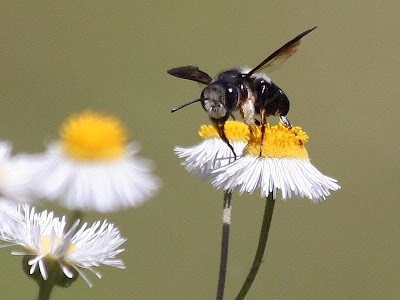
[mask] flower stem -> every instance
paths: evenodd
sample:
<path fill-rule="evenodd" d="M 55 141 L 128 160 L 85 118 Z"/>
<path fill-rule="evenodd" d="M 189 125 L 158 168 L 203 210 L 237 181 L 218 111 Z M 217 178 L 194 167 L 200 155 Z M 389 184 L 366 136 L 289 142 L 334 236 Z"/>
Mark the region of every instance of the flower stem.
<path fill-rule="evenodd" d="M 273 213 L 275 201 L 273 197 L 272 193 L 270 193 L 266 200 L 266 202 L 263 219 L 262 225 L 259 238 L 259 242 L 255 257 L 252 266 L 246 279 L 239 293 L 236 298 L 236 300 L 240 300 L 244 299 L 248 292 L 257 274 L 258 270 L 261 265 L 266 246 Z"/>
<path fill-rule="evenodd" d="M 52 291 L 54 286 L 54 282 L 50 281 L 45 281 L 43 280 L 39 285 L 39 289 L 38 300 L 48 300 L 50 299 L 50 295 Z"/>
<path fill-rule="evenodd" d="M 231 213 L 232 205 L 231 207 L 232 193 L 225 190 L 224 194 L 223 209 L 223 222 L 222 231 L 221 248 L 220 265 L 218 282 L 217 295 L 216 299 L 221 300 L 223 299 L 225 284 L 227 268 L 228 260 L 229 238 L 230 227 L 231 221 Z"/>

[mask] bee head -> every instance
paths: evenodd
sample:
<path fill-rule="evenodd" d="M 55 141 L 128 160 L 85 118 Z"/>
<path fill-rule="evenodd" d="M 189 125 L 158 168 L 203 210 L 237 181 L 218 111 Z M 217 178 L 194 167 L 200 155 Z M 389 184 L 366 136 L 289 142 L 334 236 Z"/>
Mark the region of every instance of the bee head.
<path fill-rule="evenodd" d="M 224 119 L 223 120 L 228 119 L 236 108 L 239 102 L 240 93 L 237 87 L 231 83 L 223 82 L 216 82 L 209 85 L 203 90 L 200 98 L 203 107 L 208 113 L 210 118 L 216 120 Z"/>

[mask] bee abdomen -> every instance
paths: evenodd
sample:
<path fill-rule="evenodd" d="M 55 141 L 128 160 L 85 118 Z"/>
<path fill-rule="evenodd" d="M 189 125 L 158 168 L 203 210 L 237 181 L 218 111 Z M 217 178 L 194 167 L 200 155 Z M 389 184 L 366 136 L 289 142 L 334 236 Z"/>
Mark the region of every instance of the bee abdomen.
<path fill-rule="evenodd" d="M 255 102 L 256 106 L 256 112 L 260 113 L 261 109 L 266 110 L 266 116 L 273 115 L 285 115 L 288 113 L 290 104 L 289 105 L 289 100 L 285 93 L 274 83 L 263 78 L 260 78 L 255 80 L 254 87 L 256 93 L 256 97 L 257 97 Z"/>

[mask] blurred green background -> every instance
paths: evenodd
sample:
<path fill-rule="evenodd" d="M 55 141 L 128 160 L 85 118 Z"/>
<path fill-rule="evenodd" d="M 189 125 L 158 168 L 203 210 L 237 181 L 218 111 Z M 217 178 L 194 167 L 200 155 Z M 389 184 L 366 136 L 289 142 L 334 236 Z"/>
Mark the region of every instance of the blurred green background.
<path fill-rule="evenodd" d="M 126 1 L 122 2 L 100 1 L 2 1 L 0 17 L 0 138 L 12 141 L 16 151 L 38 152 L 43 150 L 45 144 L 56 138 L 60 124 L 70 114 L 89 107 L 121 117 L 134 138 L 142 144 L 141 155 L 155 161 L 156 172 L 163 180 L 163 187 L 157 196 L 138 208 L 104 216 L 92 213 L 86 217 L 88 221 L 106 218 L 117 224 L 127 239 L 122 257 L 127 265 L 126 271 L 102 266 L 103 279 L 92 278 L 95 286 L 90 289 L 81 278 L 71 288 L 54 290 L 54 299 L 215 299 L 220 247 L 222 192 L 188 174 L 172 151 L 174 145 L 191 146 L 198 142 L 197 131 L 200 125 L 208 122 L 207 115 L 198 104 L 174 114 L 169 113 L 171 108 L 199 96 L 201 88 L 198 84 L 170 77 L 165 70 L 184 65 L 197 65 L 211 75 L 228 68 L 240 66 L 254 66 L 288 40 L 314 25 L 319 27 L 304 39 L 299 51 L 278 70 L 269 75 L 291 98 L 291 124 L 303 126 L 310 136 L 308 148 L 313 164 L 325 174 L 338 179 L 343 188 L 317 205 L 306 199 L 277 200 L 264 262 L 247 299 L 398 299 L 400 295 L 399 140 L 399 19 L 400 1 L 201 1 L 196 4 L 184 1 Z M 239 196 L 235 193 L 234 200 L 226 299 L 233 299 L 243 282 L 255 253 L 264 204 L 257 194 Z M 10 249 L 1 249 L 1 299 L 35 299 L 38 287 L 20 271 L 20 258 L 9 255 Z M 66 211 L 52 206 L 60 214 Z"/>

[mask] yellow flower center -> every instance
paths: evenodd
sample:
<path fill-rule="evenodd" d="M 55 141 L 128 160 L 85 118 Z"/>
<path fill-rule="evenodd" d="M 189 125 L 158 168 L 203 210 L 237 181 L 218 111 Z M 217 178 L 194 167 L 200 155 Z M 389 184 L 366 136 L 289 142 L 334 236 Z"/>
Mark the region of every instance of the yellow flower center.
<path fill-rule="evenodd" d="M 52 256 L 52 253 L 50 253 L 51 249 L 50 246 L 51 248 L 50 240 L 51 240 L 50 236 L 42 236 L 40 242 L 42 252 L 41 254 L 45 256 Z M 65 251 L 65 255 L 67 255 L 77 250 L 78 249 L 74 244 L 70 244 L 66 252 Z M 62 240 L 61 238 L 57 237 L 56 237 L 54 241 L 53 247 L 52 250 L 54 251 L 55 248 L 59 245 Z"/>
<path fill-rule="evenodd" d="M 226 136 L 228 140 L 235 141 L 248 141 L 249 137 L 249 126 L 241 122 L 235 121 L 227 121 L 224 126 Z M 216 129 L 213 125 L 202 125 L 199 132 L 199 136 L 204 139 L 211 138 L 220 138 L 220 137 Z"/>
<path fill-rule="evenodd" d="M 277 125 L 266 124 L 263 142 L 262 145 L 261 157 L 280 158 L 287 158 L 308 159 L 308 154 L 304 145 L 308 140 L 308 135 L 299 127 L 294 127 L 290 129 L 280 123 Z M 261 126 L 253 125 L 251 129 L 250 139 L 247 146 L 244 150 L 244 154 L 250 154 L 256 156 L 260 156 L 261 140 Z"/>
<path fill-rule="evenodd" d="M 62 146 L 67 153 L 74 158 L 79 159 L 90 160 L 111 159 L 120 157 L 123 155 L 127 139 L 125 131 L 119 120 L 109 116 L 105 116 L 91 111 L 87 111 L 81 114 L 73 115 L 65 121 L 61 129 Z"/>

